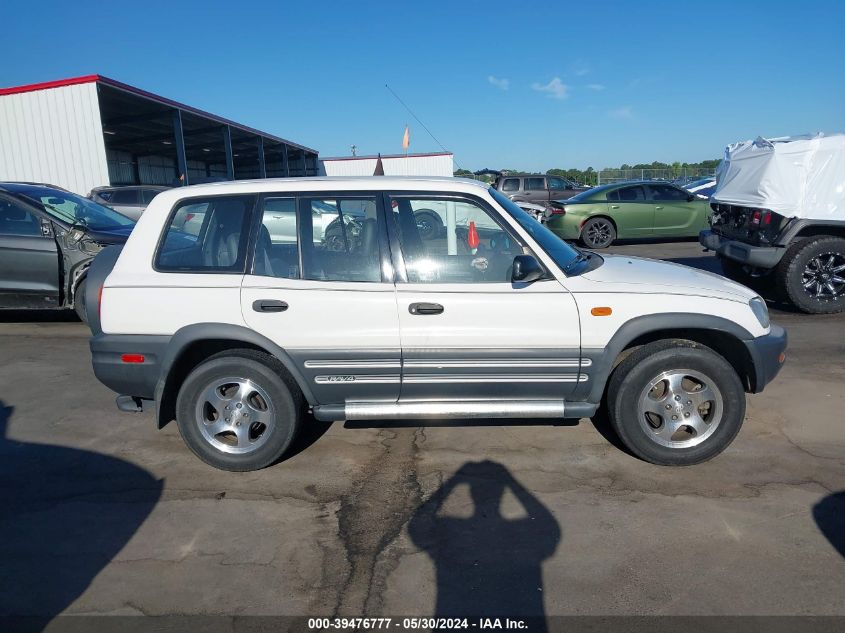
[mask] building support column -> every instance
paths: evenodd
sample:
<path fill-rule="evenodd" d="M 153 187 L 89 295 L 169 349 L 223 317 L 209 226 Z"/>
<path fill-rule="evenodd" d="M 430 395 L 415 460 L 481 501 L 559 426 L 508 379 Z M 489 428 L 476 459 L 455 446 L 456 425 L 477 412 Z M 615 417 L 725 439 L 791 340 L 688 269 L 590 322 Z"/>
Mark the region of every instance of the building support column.
<path fill-rule="evenodd" d="M 288 147 L 286 144 L 282 144 L 281 147 L 282 156 L 283 172 L 283 177 L 288 177 L 290 176 L 288 156 Z"/>
<path fill-rule="evenodd" d="M 181 115 L 181 110 L 178 109 L 174 111 L 173 122 L 174 138 L 176 147 L 177 169 L 178 172 L 177 177 L 182 185 L 186 186 L 190 184 L 189 179 L 183 130 Z"/>
<path fill-rule="evenodd" d="M 259 175 L 260 178 L 265 179 L 267 178 L 266 166 L 264 148 L 264 141 L 262 136 L 258 136 L 258 153 Z"/>
<path fill-rule="evenodd" d="M 222 130 L 226 161 L 227 179 L 230 180 L 234 180 L 234 172 L 233 153 L 231 141 L 231 132 L 230 128 L 227 124 Z"/>

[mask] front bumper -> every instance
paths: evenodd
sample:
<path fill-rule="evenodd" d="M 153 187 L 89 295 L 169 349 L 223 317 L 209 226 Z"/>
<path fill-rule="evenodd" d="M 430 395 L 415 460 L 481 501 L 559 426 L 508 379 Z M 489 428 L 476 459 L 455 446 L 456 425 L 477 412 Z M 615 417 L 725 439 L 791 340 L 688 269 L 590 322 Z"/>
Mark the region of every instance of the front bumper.
<path fill-rule="evenodd" d="M 769 334 L 749 340 L 743 341 L 749 353 L 752 363 L 752 383 L 750 387 L 752 393 L 760 393 L 766 385 L 774 379 L 780 370 L 785 360 L 785 353 L 788 338 L 785 329 L 776 325 L 771 325 Z"/>
<path fill-rule="evenodd" d="M 699 233 L 699 241 L 702 246 L 715 252 L 719 255 L 749 266 L 768 269 L 774 268 L 780 261 L 786 249 L 782 247 L 765 247 L 755 246 L 735 240 L 731 240 L 721 236 L 707 228 Z"/>

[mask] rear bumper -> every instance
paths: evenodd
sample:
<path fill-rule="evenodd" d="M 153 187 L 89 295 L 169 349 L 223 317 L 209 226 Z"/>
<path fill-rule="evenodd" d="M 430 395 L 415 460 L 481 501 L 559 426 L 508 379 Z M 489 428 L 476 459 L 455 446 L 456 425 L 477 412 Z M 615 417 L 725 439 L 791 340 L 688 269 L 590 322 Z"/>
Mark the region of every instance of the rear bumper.
<path fill-rule="evenodd" d="M 710 250 L 714 251 L 721 256 L 753 267 L 771 269 L 778 264 L 786 249 L 782 247 L 759 247 L 735 240 L 730 240 L 719 235 L 707 228 L 699 233 L 699 241 L 701 245 Z"/>
<path fill-rule="evenodd" d="M 784 328 L 776 325 L 771 325 L 769 334 L 749 340 L 743 341 L 750 355 L 753 365 L 753 378 L 751 386 L 751 393 L 760 393 L 766 385 L 776 377 L 784 363 L 785 359 L 784 353 L 786 349 L 788 337 Z"/>
<path fill-rule="evenodd" d="M 154 335 L 129 335 L 97 334 L 90 339 L 90 347 L 92 354 L 92 364 L 95 375 L 102 383 L 119 394 L 145 399 L 153 399 L 161 371 L 161 363 L 171 337 Z M 128 354 L 143 356 L 143 362 L 125 362 L 123 356 Z"/>

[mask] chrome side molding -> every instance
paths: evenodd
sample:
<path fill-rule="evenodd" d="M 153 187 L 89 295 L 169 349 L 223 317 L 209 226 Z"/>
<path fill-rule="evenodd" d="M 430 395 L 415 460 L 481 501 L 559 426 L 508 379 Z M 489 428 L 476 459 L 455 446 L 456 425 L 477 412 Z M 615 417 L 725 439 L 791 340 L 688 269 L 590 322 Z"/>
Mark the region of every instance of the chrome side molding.
<path fill-rule="evenodd" d="M 344 408 L 345 420 L 418 419 L 461 418 L 565 418 L 565 404 L 563 400 L 546 400 L 512 401 L 493 400 L 491 401 L 423 401 L 377 402 L 347 402 Z"/>

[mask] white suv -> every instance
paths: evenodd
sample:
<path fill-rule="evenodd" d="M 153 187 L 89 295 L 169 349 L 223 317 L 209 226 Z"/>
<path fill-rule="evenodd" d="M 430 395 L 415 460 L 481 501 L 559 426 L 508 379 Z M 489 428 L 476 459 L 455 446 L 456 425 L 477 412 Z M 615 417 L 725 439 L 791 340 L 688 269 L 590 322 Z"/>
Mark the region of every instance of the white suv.
<path fill-rule="evenodd" d="M 766 304 L 749 289 L 720 277 L 675 264 L 579 251 L 562 241 L 499 192 L 472 180 L 375 177 L 360 179 L 315 178 L 222 183 L 173 189 L 158 195 L 139 221 L 125 246 L 104 250 L 91 267 L 88 295 L 94 369 L 98 379 L 117 392 L 120 409 L 139 410 L 154 399 L 160 426 L 175 418 L 187 446 L 203 460 L 218 468 L 239 471 L 258 469 L 278 460 L 310 413 L 319 420 L 484 417 L 577 418 L 593 416 L 604 398 L 611 423 L 629 450 L 649 462 L 671 465 L 693 464 L 714 457 L 734 439 L 745 417 L 745 392 L 758 392 L 776 375 L 784 359 L 786 332 L 769 322 Z M 442 208 L 443 231 L 421 236 L 414 209 Z M 186 232 L 183 208 L 204 205 L 201 226 Z M 268 226 L 281 221 L 293 228 L 276 237 Z M 552 325 L 545 330 L 520 325 L 538 319 Z M 336 223 L 327 222 L 326 207 L 334 210 Z"/>

